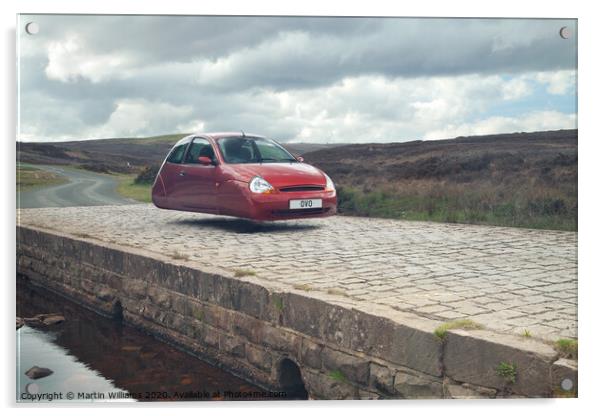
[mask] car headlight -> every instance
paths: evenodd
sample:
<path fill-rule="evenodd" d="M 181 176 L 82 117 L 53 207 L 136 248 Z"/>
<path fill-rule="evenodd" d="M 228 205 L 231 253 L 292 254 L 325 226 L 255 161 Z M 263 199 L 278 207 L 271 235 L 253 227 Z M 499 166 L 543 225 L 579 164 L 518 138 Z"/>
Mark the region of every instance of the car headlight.
<path fill-rule="evenodd" d="M 328 175 L 324 174 L 324 175 L 326 179 L 326 186 L 325 190 L 327 191 L 331 191 L 335 192 L 336 191 L 334 183 Z"/>
<path fill-rule="evenodd" d="M 249 188 L 251 192 L 256 193 L 269 194 L 275 191 L 272 185 L 260 176 L 256 176 L 251 180 L 249 184 Z"/>

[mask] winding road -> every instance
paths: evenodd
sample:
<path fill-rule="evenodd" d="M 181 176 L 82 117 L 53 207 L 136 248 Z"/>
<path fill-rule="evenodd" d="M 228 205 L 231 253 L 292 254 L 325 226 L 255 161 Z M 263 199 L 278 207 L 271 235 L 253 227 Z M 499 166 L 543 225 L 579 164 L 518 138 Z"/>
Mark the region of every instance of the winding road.
<path fill-rule="evenodd" d="M 67 178 L 68 182 L 59 185 L 32 189 L 27 191 L 17 193 L 17 208 L 67 207 L 75 206 L 116 205 L 131 204 L 135 201 L 120 196 L 116 191 L 117 181 L 109 176 L 91 172 L 54 166 L 45 166 L 36 165 L 35 167 Z"/>

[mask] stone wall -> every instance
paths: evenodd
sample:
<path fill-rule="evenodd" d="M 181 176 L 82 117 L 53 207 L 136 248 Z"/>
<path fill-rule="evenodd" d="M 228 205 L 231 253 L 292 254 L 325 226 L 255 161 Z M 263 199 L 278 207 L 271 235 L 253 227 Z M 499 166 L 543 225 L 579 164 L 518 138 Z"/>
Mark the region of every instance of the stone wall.
<path fill-rule="evenodd" d="M 187 350 L 231 372 L 271 390 L 281 390 L 286 383 L 287 359 L 299 366 L 304 385 L 310 397 L 324 399 L 391 398 L 453 398 L 514 396 L 549 397 L 557 393 L 561 379 L 570 377 L 575 384 L 569 395 L 576 394 L 576 363 L 558 358 L 557 353 L 546 343 L 482 331 L 451 330 L 443 341 L 433 334 L 440 322 L 372 305 L 354 304 L 334 296 L 306 294 L 301 290 L 276 289 L 268 283 L 251 278 L 238 278 L 185 261 L 150 254 L 141 250 L 94 241 L 88 236 L 77 237 L 20 226 L 17 230 L 17 270 L 33 282 L 65 295 L 103 314 L 111 315 L 122 311 L 125 322 Z M 512 363 L 516 369 L 514 382 L 499 375 L 495 368 L 502 362 Z"/>

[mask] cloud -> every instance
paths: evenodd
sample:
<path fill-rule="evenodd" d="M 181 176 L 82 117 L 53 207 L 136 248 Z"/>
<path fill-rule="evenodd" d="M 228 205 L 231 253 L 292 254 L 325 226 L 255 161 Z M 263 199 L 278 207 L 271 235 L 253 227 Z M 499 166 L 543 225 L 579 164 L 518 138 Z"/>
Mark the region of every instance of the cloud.
<path fill-rule="evenodd" d="M 454 19 L 306 18 L 178 17 L 98 17 L 82 16 L 76 21 L 70 16 L 42 16 L 40 25 L 47 30 L 38 42 L 45 43 L 49 59 L 47 73 L 67 82 L 77 76 L 95 80 L 138 76 L 140 71 L 170 69 L 164 62 L 183 64 L 196 73 L 200 84 L 236 88 L 259 86 L 280 88 L 324 85 L 342 77 L 378 73 L 390 76 L 416 77 L 436 75 L 569 69 L 576 66 L 575 40 L 562 40 L 557 34 L 559 25 L 575 26 L 572 20 Z M 31 39 L 25 37 L 24 48 L 31 53 Z M 44 53 L 39 46 L 34 50 Z M 57 26 L 67 28 L 62 32 Z"/>
<path fill-rule="evenodd" d="M 576 90 L 576 71 L 572 70 L 563 70 L 565 71 L 543 72 L 537 73 L 534 78 L 542 84 L 546 85 L 548 93 L 556 95 L 562 95 L 572 90 L 572 91 Z"/>
<path fill-rule="evenodd" d="M 128 55 L 121 53 L 94 53 L 88 49 L 81 39 L 77 35 L 73 35 L 62 41 L 53 42 L 48 45 L 48 64 L 45 69 L 45 74 L 49 79 L 65 82 L 76 82 L 79 77 L 84 78 L 96 83 L 118 76 L 124 71 L 127 66 L 134 64 Z"/>
<path fill-rule="evenodd" d="M 80 137 L 110 137 L 149 136 L 177 131 L 181 132 L 242 130 L 263 134 L 286 141 L 333 142 L 400 141 L 423 138 L 444 138 L 448 135 L 481 134 L 507 131 L 530 131 L 542 127 L 560 128 L 573 125 L 565 122 L 572 117 L 554 110 L 537 114 L 546 118 L 490 116 L 489 108 L 500 102 L 518 102 L 532 93 L 538 75 L 532 72 L 518 79 L 492 75 L 472 75 L 420 78 L 414 79 L 398 78 L 392 79 L 381 75 L 350 77 L 325 87 L 292 89 L 277 91 L 262 88 L 231 93 L 211 92 L 199 98 L 194 94 L 181 96 L 177 104 L 154 99 L 118 99 L 107 117 L 96 123 L 82 123 L 80 111 L 67 112 L 55 120 L 45 121 L 45 114 L 40 114 L 36 124 L 53 123 L 65 123 L 66 116 L 73 119 L 72 130 L 79 132 Z M 52 111 L 47 114 L 48 118 L 57 116 Z M 87 104 L 75 107 L 88 108 Z M 62 105 L 55 103 L 55 108 Z"/>
<path fill-rule="evenodd" d="M 91 129 L 89 134 L 98 137 L 117 137 L 121 135 L 131 136 L 144 135 L 154 132 L 158 134 L 168 133 L 172 132 L 173 126 L 182 125 L 187 122 L 193 114 L 193 108 L 189 106 L 178 106 L 162 102 L 151 102 L 141 99 L 125 99 L 117 102 L 116 108 L 109 118 L 108 121 L 97 129 Z"/>
<path fill-rule="evenodd" d="M 577 119 L 575 114 L 566 114 L 555 111 L 537 111 L 518 117 L 509 117 L 497 116 L 491 117 L 471 123 L 455 124 L 450 124 L 441 129 L 430 131 L 425 134 L 424 139 L 436 139 L 451 138 L 460 136 L 483 135 L 500 133 L 527 132 L 566 129 L 577 129 Z"/>
<path fill-rule="evenodd" d="M 377 141 L 417 139 L 436 132 L 499 127 L 526 129 L 539 124 L 515 113 L 531 114 L 547 112 L 561 119 L 569 118 L 576 88 L 576 37 L 564 41 L 558 35 L 559 25 L 576 29 L 574 20 L 498 19 L 428 19 L 362 18 L 98 16 L 96 16 L 21 16 L 21 22 L 35 20 L 42 30 L 35 37 L 20 33 L 20 139 L 50 140 L 72 138 L 141 136 L 189 130 L 245 130 L 294 141 Z"/>

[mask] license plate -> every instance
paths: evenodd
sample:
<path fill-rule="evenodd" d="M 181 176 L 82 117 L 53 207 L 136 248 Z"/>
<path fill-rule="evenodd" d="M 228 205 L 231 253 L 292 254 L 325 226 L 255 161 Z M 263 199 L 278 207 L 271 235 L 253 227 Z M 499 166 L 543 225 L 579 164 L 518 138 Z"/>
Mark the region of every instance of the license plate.
<path fill-rule="evenodd" d="M 289 203 L 289 209 L 305 209 L 318 208 L 322 208 L 322 200 L 320 199 L 304 199 L 302 200 L 290 200 Z"/>

